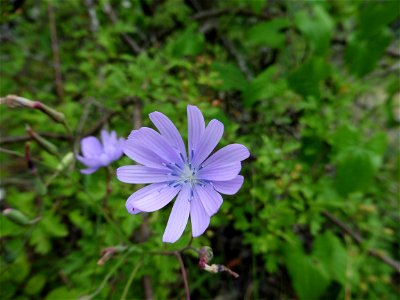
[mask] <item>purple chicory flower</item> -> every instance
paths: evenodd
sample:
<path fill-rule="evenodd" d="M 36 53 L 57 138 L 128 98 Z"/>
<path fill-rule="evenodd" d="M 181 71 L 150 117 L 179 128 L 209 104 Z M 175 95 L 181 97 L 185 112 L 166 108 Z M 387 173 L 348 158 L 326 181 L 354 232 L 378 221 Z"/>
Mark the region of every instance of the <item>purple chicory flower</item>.
<path fill-rule="evenodd" d="M 98 168 L 106 166 L 110 164 L 114 161 L 119 159 L 123 154 L 122 150 L 124 142 L 125 142 L 124 138 L 118 138 L 115 131 L 107 132 L 106 130 L 101 130 L 101 143 L 97 137 L 91 136 L 86 137 L 81 140 L 81 149 L 83 156 L 79 155 L 76 156 L 79 161 L 83 164 L 87 166 L 87 169 L 80 170 L 81 173 L 86 174 L 90 174 L 98 170 Z"/>
<path fill-rule="evenodd" d="M 202 112 L 195 106 L 189 105 L 187 109 L 188 117 L 188 152 L 187 154 L 183 140 L 177 129 L 170 119 L 160 112 L 153 112 L 148 116 L 160 132 L 147 127 L 132 131 L 124 145 L 123 150 L 126 155 L 138 163 L 139 165 L 124 166 L 117 169 L 117 176 L 120 181 L 133 184 L 150 184 L 134 193 L 127 199 L 126 206 L 129 213 L 134 214 L 141 212 L 153 212 L 165 206 L 178 195 L 174 203 L 163 237 L 163 241 L 173 243 L 181 237 L 190 216 L 191 220 L 193 237 L 197 237 L 204 233 L 210 222 L 210 217 L 218 211 L 223 201 L 221 194 L 233 195 L 241 188 L 244 178 L 238 175 L 241 169 L 241 161 L 249 157 L 249 150 L 241 144 L 231 144 L 210 155 L 220 140 L 223 134 L 223 124 L 217 120 L 211 120 L 206 128 Z"/>

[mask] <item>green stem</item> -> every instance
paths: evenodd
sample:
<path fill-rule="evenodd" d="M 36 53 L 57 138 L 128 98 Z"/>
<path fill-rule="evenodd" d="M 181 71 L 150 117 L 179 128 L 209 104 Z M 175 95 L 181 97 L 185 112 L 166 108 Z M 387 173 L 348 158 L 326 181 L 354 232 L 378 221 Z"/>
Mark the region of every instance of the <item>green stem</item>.
<path fill-rule="evenodd" d="M 125 300 L 130 287 L 132 284 L 134 278 L 136 274 L 143 262 L 142 259 L 143 258 L 142 256 L 139 262 L 132 271 L 124 288 L 121 298 L 121 300 Z"/>
<path fill-rule="evenodd" d="M 130 254 L 130 251 L 127 251 L 120 259 L 117 263 L 110 271 L 103 280 L 100 285 L 96 290 L 95 292 L 87 296 L 82 297 L 81 299 L 88 300 L 92 299 L 98 294 L 99 294 L 104 287 L 108 281 L 124 262 L 125 258 Z"/>

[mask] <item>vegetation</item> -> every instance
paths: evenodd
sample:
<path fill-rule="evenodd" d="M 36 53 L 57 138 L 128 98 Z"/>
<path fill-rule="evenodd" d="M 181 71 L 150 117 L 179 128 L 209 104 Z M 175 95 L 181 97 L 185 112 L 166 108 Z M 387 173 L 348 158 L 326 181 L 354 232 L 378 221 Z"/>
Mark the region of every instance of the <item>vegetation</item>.
<path fill-rule="evenodd" d="M 193 299 L 397 299 L 400 293 L 399 136 L 400 113 L 399 70 L 399 1 L 282 1 L 242 0 L 220 1 L 178 0 L 127 0 L 11 1 L 1 0 L 0 94 L 2 98 L 0 107 L 1 211 L 1 299 L 144 299 L 185 299 L 185 276 Z M 126 138 L 134 127 L 152 126 L 147 114 L 156 110 L 168 115 L 187 139 L 186 108 L 188 104 L 198 105 L 208 121 L 215 118 L 225 123 L 225 132 L 220 147 L 230 143 L 242 143 L 250 150 L 251 158 L 243 162 L 244 186 L 235 196 L 224 196 L 224 202 L 204 235 L 191 241 L 190 225 L 176 244 L 161 243 L 172 205 L 151 214 L 129 215 L 124 207 L 127 197 L 140 187 L 119 182 L 114 174 L 117 167 L 133 163 L 126 156 L 91 175 L 80 174 L 81 164 L 75 160 L 83 136 L 98 135 L 103 127 L 114 131 Z M 235 279 L 228 272 L 213 274 L 198 267 L 199 258 L 195 251 L 181 251 L 191 242 L 192 248 L 211 247 L 215 256 L 211 263 L 224 265 L 241 276 Z M 180 258 L 188 275 L 182 276 Z M 33 102 L 7 95 L 17 95 Z"/>

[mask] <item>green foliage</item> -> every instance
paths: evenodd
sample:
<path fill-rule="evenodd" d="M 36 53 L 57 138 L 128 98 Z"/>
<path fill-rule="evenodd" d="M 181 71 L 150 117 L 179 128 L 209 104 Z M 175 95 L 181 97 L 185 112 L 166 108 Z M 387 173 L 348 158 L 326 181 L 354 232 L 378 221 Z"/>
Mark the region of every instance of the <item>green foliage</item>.
<path fill-rule="evenodd" d="M 305 98 L 309 96 L 320 97 L 322 81 L 326 79 L 329 74 L 329 69 L 330 67 L 323 58 L 312 58 L 303 64 L 295 70 L 289 75 L 288 81 L 290 86 L 293 90 L 301 95 Z"/>
<path fill-rule="evenodd" d="M 288 20 L 284 18 L 277 18 L 267 22 L 262 22 L 255 25 L 248 30 L 245 37 L 247 43 L 248 43 L 252 46 L 256 46 L 263 45 L 268 46 L 272 48 L 281 48 L 284 46 L 286 38 L 283 29 L 288 28 L 289 24 Z"/>
<path fill-rule="evenodd" d="M 207 121 L 216 118 L 224 123 L 224 135 L 218 148 L 231 143 L 242 143 L 250 149 L 251 158 L 243 162 L 244 185 L 235 196 L 224 196 L 224 203 L 203 236 L 192 240 L 192 247 L 210 246 L 214 253 L 213 263 L 226 265 L 241 275 L 235 280 L 223 274 L 212 274 L 198 268 L 197 255 L 189 250 L 182 254 L 193 299 L 398 299 L 397 273 L 378 257 L 399 260 L 398 242 L 400 238 L 399 217 L 399 83 L 398 79 L 399 1 L 195 1 L 171 0 L 161 1 L 11 1 L 1 2 L 0 97 L 13 94 L 42 102 L 65 115 L 71 132 L 39 110 L 1 105 L 0 186 L 1 224 L 0 299 L 143 299 L 147 297 L 144 282 L 150 283 L 154 299 L 180 299 L 185 297 L 180 266 L 173 252 L 190 243 L 191 229 L 189 224 L 176 244 L 163 244 L 161 240 L 172 205 L 147 215 L 129 215 L 124 208 L 125 200 L 142 186 L 123 184 L 115 178 L 115 168 L 133 163 L 127 156 L 89 176 L 78 173 L 83 166 L 73 158 L 79 149 L 79 140 L 86 135 L 98 135 L 102 127 L 117 131 L 119 136 L 128 136 L 135 124 L 152 127 L 148 114 L 156 110 L 168 115 L 187 140 L 186 106 L 193 103 L 202 110 Z M 49 25 L 53 8 L 63 93 L 59 92 L 55 78 L 54 41 Z M 26 125 L 40 133 L 46 143 L 26 142 Z M 16 219 L 6 215 L 6 208 L 14 208 Z M 354 238 L 354 232 L 364 238 L 360 245 Z M 27 168 L 28 147 L 31 160 Z M 377 255 L 368 255 L 372 248 Z"/>
<path fill-rule="evenodd" d="M 319 55 L 324 55 L 329 48 L 332 35 L 334 27 L 334 23 L 332 19 L 322 6 L 318 5 L 313 5 L 311 15 L 307 12 L 303 11 L 298 12 L 295 16 L 295 23 L 310 45 L 312 53 Z"/>

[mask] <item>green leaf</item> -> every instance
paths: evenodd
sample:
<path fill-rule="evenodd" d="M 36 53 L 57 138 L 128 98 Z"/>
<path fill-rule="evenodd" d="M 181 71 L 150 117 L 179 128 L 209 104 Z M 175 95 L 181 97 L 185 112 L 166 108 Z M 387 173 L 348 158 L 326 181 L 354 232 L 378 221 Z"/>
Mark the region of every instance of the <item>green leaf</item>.
<path fill-rule="evenodd" d="M 275 79 L 277 72 L 277 67 L 271 67 L 260 73 L 256 78 L 255 78 L 243 89 L 243 93 L 242 95 L 244 103 L 246 107 L 251 107 L 256 101 L 266 99 L 282 94 L 287 87 L 286 80 L 281 78 Z"/>
<path fill-rule="evenodd" d="M 296 92 L 304 97 L 311 96 L 320 97 L 320 90 L 322 81 L 327 78 L 330 73 L 330 67 L 327 63 L 323 58 L 311 58 L 289 75 L 288 81 L 291 88 Z"/>
<path fill-rule="evenodd" d="M 250 0 L 245 0 L 243 4 L 247 7 L 248 7 L 252 10 L 257 13 L 260 13 L 263 8 L 265 7 L 267 0 L 256 0 L 258 1 Z"/>
<path fill-rule="evenodd" d="M 51 236 L 56 237 L 65 237 L 68 233 L 68 231 L 65 225 L 66 224 L 61 223 L 58 217 L 54 215 L 48 215 L 44 216 L 42 220 L 40 222 L 41 227 Z"/>
<path fill-rule="evenodd" d="M 218 89 L 223 91 L 236 90 L 241 90 L 245 88 L 248 84 L 248 83 L 244 76 L 241 72 L 238 67 L 230 63 L 226 63 L 214 62 L 212 66 L 212 70 L 218 73 L 219 77 L 222 81 L 222 84 L 218 86 Z"/>
<path fill-rule="evenodd" d="M 343 196 L 355 191 L 360 191 L 368 188 L 372 181 L 375 171 L 372 159 L 370 153 L 361 148 L 357 148 L 353 147 L 341 155 L 340 160 L 337 166 L 335 182 L 335 186 L 339 193 Z"/>
<path fill-rule="evenodd" d="M 360 34 L 364 37 L 369 37 L 373 36 L 377 32 L 381 30 L 381 28 L 389 24 L 399 17 L 400 14 L 399 3 L 398 1 L 386 1 L 382 2 L 376 1 L 368 1 L 364 3 L 363 8 L 359 15 L 359 30 Z"/>
<path fill-rule="evenodd" d="M 383 132 L 377 132 L 372 138 L 368 140 L 365 146 L 366 149 L 370 151 L 372 158 L 373 163 L 375 168 L 378 169 L 381 165 L 383 161 L 383 157 L 385 153 L 387 148 L 388 140 L 387 135 Z"/>
<path fill-rule="evenodd" d="M 364 38 L 357 34 L 354 34 L 350 36 L 345 52 L 345 61 L 348 68 L 350 72 L 358 76 L 358 77 L 362 77 L 371 72 L 375 67 L 379 60 L 382 56 L 390 43 L 392 36 L 391 32 L 387 28 L 383 28 L 378 31 L 372 36 Z"/>
<path fill-rule="evenodd" d="M 43 232 L 43 230 L 38 227 L 33 231 L 31 236 L 30 239 L 30 245 L 34 245 L 36 253 L 44 254 L 48 253 L 51 249 L 51 243 L 48 236 Z"/>
<path fill-rule="evenodd" d="M 334 148 L 338 151 L 345 150 L 346 148 L 355 146 L 359 145 L 359 141 L 360 139 L 359 135 L 357 131 L 354 127 L 347 125 L 345 125 L 338 128 L 333 136 L 332 140 L 332 144 Z"/>
<path fill-rule="evenodd" d="M 334 23 L 332 19 L 322 6 L 318 5 L 315 5 L 312 10 L 312 15 L 311 15 L 304 11 L 299 12 L 295 17 L 295 23 L 298 28 L 309 42 L 314 53 L 318 55 L 322 55 L 326 53 L 329 48 L 330 42 L 334 27 Z"/>
<path fill-rule="evenodd" d="M 2 214 L 0 216 L 1 231 L 0 229 L 0 238 L 13 236 L 17 236 L 23 233 L 24 232 L 24 228 L 18 225 L 11 221 Z"/>
<path fill-rule="evenodd" d="M 280 31 L 289 25 L 289 22 L 287 18 L 278 18 L 267 22 L 262 22 L 250 28 L 245 34 L 245 38 L 246 42 L 250 44 L 250 46 L 255 45 L 264 45 L 268 46 L 272 48 L 281 48 L 284 46 L 286 37 L 284 33 Z"/>
<path fill-rule="evenodd" d="M 330 277 L 336 280 L 340 283 L 344 285 L 346 282 L 347 254 L 346 249 L 338 238 L 330 231 L 326 231 L 325 233 L 316 237 L 313 244 L 313 256 L 317 258 L 323 264 L 325 269 L 330 273 Z"/>
<path fill-rule="evenodd" d="M 172 53 L 175 57 L 192 56 L 196 55 L 202 52 L 205 46 L 203 34 L 198 32 L 196 26 L 189 26 L 186 30 L 177 37 L 172 43 Z"/>
<path fill-rule="evenodd" d="M 321 295 L 325 292 L 330 282 L 329 276 L 328 275 L 319 261 L 309 256 L 304 254 L 301 248 L 288 247 L 285 252 L 286 265 L 290 276 L 293 282 L 293 287 L 301 300 L 308 300 L 319 299 Z"/>
<path fill-rule="evenodd" d="M 42 274 L 38 274 L 36 275 L 35 275 L 29 279 L 24 289 L 24 292 L 29 295 L 35 295 L 39 293 L 42 289 L 44 286 L 46 282 L 46 276 Z"/>
<path fill-rule="evenodd" d="M 28 275 L 30 270 L 30 266 L 29 262 L 26 257 L 25 253 L 24 252 L 18 256 L 11 264 L 6 266 L 5 268 L 3 263 L 2 261 L 1 268 L 3 271 L 2 278 L 1 276 L 1 281 L 5 280 L 9 280 L 13 282 L 20 283 L 24 281 L 24 280 Z"/>
<path fill-rule="evenodd" d="M 71 290 L 65 287 L 60 287 L 53 290 L 50 293 L 49 292 L 45 298 L 45 300 L 49 300 L 74 299 L 79 299 L 81 295 L 83 294 L 78 291 L 74 290 Z"/>
<path fill-rule="evenodd" d="M 68 216 L 72 223 L 79 228 L 86 234 L 90 234 L 92 231 L 92 223 L 82 215 L 80 211 L 76 210 L 74 210 L 68 214 Z"/>

